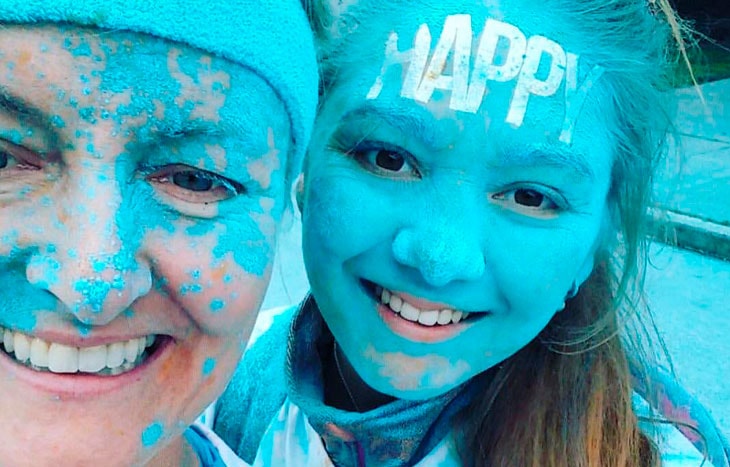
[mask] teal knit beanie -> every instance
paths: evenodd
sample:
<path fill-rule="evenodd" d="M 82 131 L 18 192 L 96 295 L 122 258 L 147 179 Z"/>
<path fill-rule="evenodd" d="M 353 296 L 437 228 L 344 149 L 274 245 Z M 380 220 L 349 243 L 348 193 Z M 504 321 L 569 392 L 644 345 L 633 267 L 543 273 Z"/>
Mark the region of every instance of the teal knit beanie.
<path fill-rule="evenodd" d="M 298 174 L 310 135 L 317 103 L 318 76 L 312 35 L 300 0 L 0 0 L 0 23 L 41 23 L 56 22 L 143 33 L 186 44 L 219 56 L 246 67 L 261 76 L 278 94 L 289 114 L 292 132 L 293 145 L 288 162 L 287 179 L 292 181 Z"/>

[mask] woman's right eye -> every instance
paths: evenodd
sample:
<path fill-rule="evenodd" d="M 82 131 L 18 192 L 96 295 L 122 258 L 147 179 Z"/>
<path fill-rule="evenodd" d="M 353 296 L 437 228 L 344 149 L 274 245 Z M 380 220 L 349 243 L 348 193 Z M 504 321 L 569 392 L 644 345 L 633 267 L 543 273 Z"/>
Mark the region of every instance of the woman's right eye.
<path fill-rule="evenodd" d="M 38 170 L 41 168 L 34 163 L 28 161 L 21 156 L 15 155 L 11 151 L 0 146 L 0 174 L 4 172 L 8 172 L 13 169 L 18 170 Z"/>
<path fill-rule="evenodd" d="M 5 151 L 0 149 L 0 169 L 6 169 L 14 160 L 14 158 L 9 154 Z"/>

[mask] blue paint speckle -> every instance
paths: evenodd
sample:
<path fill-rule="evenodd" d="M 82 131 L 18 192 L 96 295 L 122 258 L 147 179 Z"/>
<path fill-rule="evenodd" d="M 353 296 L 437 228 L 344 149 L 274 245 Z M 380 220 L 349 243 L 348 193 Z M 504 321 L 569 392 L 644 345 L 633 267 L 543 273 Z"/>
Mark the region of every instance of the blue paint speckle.
<path fill-rule="evenodd" d="M 50 118 L 50 124 L 56 128 L 63 128 L 66 126 L 65 122 L 60 116 L 56 115 L 55 115 Z"/>
<path fill-rule="evenodd" d="M 219 299 L 213 299 L 210 304 L 210 308 L 212 312 L 217 312 L 219 311 L 225 307 L 225 303 L 223 300 Z"/>
<path fill-rule="evenodd" d="M 211 374 L 214 369 L 216 365 L 216 363 L 215 359 L 211 358 L 207 358 L 204 363 L 203 366 L 202 371 L 204 376 L 207 376 Z"/>
<path fill-rule="evenodd" d="M 199 284 L 185 284 L 180 287 L 180 293 L 183 297 L 184 296 L 190 293 L 197 294 L 197 293 L 201 293 L 203 289 L 202 288 Z"/>
<path fill-rule="evenodd" d="M 144 447 L 150 447 L 154 445 L 158 442 L 161 437 L 163 432 L 163 428 L 161 424 L 157 422 L 155 422 L 146 427 L 141 436 L 141 440 Z"/>

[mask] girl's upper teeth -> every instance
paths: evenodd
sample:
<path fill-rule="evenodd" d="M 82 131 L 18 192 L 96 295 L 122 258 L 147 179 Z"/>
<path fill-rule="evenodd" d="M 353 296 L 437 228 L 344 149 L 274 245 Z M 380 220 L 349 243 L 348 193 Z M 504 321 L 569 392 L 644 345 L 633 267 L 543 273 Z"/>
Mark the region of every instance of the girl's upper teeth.
<path fill-rule="evenodd" d="M 422 310 L 405 301 L 395 293 L 383 288 L 380 294 L 380 298 L 381 302 L 403 318 L 410 321 L 419 323 L 426 326 L 445 325 L 458 323 L 462 320 L 467 318 L 469 314 L 461 311 L 449 309 L 435 310 Z"/>
<path fill-rule="evenodd" d="M 13 356 L 17 361 L 42 370 L 47 370 L 54 373 L 98 373 L 103 371 L 108 374 L 118 374 L 131 369 L 138 363 L 144 351 L 154 343 L 155 339 L 152 335 L 109 344 L 90 347 L 74 347 L 44 340 L 0 327 L 0 341 L 6 353 Z"/>

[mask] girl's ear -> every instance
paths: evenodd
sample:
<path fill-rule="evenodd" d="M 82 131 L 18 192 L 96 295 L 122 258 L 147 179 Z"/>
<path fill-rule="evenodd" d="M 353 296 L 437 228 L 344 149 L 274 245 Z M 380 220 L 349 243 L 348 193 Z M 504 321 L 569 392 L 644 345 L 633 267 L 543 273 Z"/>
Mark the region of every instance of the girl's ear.
<path fill-rule="evenodd" d="M 594 250 L 586 257 L 585 261 L 578 271 L 574 280 L 573 285 L 576 293 L 577 290 L 588 278 L 592 272 L 595 265 L 595 260 L 596 250 Z"/>
<path fill-rule="evenodd" d="M 300 174 L 297 178 L 294 187 L 294 195 L 296 202 L 298 208 L 300 212 L 303 212 L 303 207 L 304 185 L 304 174 Z"/>
<path fill-rule="evenodd" d="M 596 257 L 602 252 L 609 251 L 613 249 L 617 234 L 615 225 L 612 214 L 607 209 L 595 241 L 591 250 L 587 256 L 584 262 L 579 269 L 574 280 L 574 286 L 579 287 L 588 279 L 594 269 Z"/>

